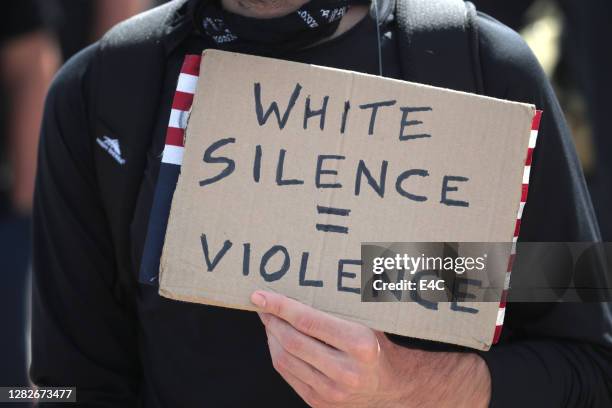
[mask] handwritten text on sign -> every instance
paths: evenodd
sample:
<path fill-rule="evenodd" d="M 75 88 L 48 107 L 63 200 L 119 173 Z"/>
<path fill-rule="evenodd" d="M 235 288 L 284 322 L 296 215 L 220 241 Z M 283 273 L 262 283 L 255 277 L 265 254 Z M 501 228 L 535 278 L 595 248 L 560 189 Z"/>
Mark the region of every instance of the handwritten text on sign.
<path fill-rule="evenodd" d="M 321 131 L 325 130 L 328 104 L 333 103 L 328 95 L 323 96 L 316 108 L 310 95 L 300 98 L 306 92 L 297 82 L 282 110 L 280 101 L 272 101 L 266 105 L 262 98 L 262 84 L 257 82 L 253 84 L 253 112 L 259 126 L 277 126 L 279 131 L 283 131 L 292 114 L 301 115 L 304 130 L 308 130 L 309 126 L 317 126 Z M 408 200 L 423 202 L 429 200 L 427 196 L 409 188 L 410 177 L 430 178 L 428 169 L 419 168 L 405 169 L 395 176 L 388 176 L 389 160 L 383 160 L 378 163 L 368 163 L 367 158 L 359 158 L 354 173 L 354 183 L 349 187 L 356 197 L 361 196 L 363 188 L 371 188 L 380 198 L 384 198 L 387 191 L 388 178 L 393 182 L 393 192 Z M 411 128 L 423 124 L 423 120 L 434 120 L 432 106 L 398 106 L 395 99 L 358 104 L 359 114 L 365 114 L 369 117 L 367 136 L 376 137 L 376 124 L 379 110 L 396 108 L 400 113 L 398 141 L 407 142 L 417 139 L 432 138 L 430 133 L 410 133 Z M 295 188 L 308 182 L 297 167 L 292 174 L 288 176 L 291 160 L 290 152 L 283 148 L 275 152 L 264 152 L 262 145 L 257 143 L 251 158 L 252 178 L 253 183 L 264 183 L 261 176 L 264 153 L 274 156 L 275 177 L 273 182 L 277 187 Z M 202 160 L 206 164 L 220 168 L 214 176 L 199 181 L 199 186 L 204 187 L 221 182 L 234 174 L 237 164 L 236 159 L 222 153 L 224 147 L 237 142 L 235 137 L 225 137 L 212 142 L 204 151 Z M 314 179 L 309 181 L 317 189 L 337 189 L 348 188 L 338 181 L 338 172 L 330 162 L 346 160 L 346 156 L 336 153 L 321 153 L 313 157 Z M 264 253 L 259 264 L 259 273 L 266 282 L 273 282 L 285 276 L 291 266 L 291 255 L 284 245 L 276 244 Z M 351 212 L 351 208 L 340 208 L 316 205 L 316 213 L 338 217 L 338 224 L 316 223 L 313 228 L 323 233 L 349 234 L 348 218 Z M 454 175 L 444 175 L 441 181 L 439 203 L 447 206 L 470 207 L 467 199 L 451 198 L 451 193 L 457 192 L 461 183 L 469 181 L 469 177 Z M 234 244 L 230 239 L 225 240 L 221 249 L 212 255 L 206 234 L 202 234 L 201 240 L 207 271 L 212 272 Z M 362 265 L 359 259 L 339 259 L 338 264 L 337 290 L 358 293 L 360 288 L 343 286 L 343 278 L 355 278 L 355 274 L 344 272 L 345 265 Z M 324 283 L 320 280 L 306 279 L 309 251 L 303 251 L 299 265 L 299 285 L 321 287 Z M 338 102 L 343 105 L 338 135 L 345 137 L 351 114 L 351 100 Z M 245 277 L 250 274 L 251 243 L 244 243 L 242 272 Z M 274 257 L 281 259 L 281 266 L 272 271 L 268 268 Z M 303 99 L 303 106 L 298 106 Z"/>

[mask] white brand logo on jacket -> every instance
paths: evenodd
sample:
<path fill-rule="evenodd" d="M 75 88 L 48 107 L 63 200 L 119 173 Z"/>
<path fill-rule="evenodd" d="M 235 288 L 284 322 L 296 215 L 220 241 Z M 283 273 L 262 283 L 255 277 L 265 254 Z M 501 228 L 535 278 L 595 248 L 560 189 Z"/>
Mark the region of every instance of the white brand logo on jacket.
<path fill-rule="evenodd" d="M 106 151 L 121 165 L 125 164 L 125 159 L 122 157 L 118 139 L 112 139 L 105 135 L 102 139 L 98 138 L 97 137 L 96 142 Z"/>

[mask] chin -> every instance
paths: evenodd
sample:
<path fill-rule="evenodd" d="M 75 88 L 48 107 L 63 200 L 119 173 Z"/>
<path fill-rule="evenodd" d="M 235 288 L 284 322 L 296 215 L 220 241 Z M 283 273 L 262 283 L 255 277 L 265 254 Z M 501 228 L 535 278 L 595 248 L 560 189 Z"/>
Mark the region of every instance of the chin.
<path fill-rule="evenodd" d="M 248 11 L 251 16 L 265 18 L 272 18 L 286 15 L 296 10 L 304 4 L 308 3 L 309 0 L 235 0 L 240 8 Z M 226 0 L 230 2 L 234 0 Z"/>

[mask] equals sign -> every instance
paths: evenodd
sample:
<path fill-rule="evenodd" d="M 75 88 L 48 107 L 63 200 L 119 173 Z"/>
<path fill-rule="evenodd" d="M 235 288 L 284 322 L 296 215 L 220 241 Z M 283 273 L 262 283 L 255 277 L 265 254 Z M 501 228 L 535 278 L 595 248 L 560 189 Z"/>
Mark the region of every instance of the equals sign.
<path fill-rule="evenodd" d="M 340 216 L 344 217 L 349 216 L 351 210 L 331 207 L 319 206 L 317 204 L 317 212 L 320 214 L 326 214 Z M 315 228 L 319 231 L 328 232 L 348 234 L 348 227 L 330 224 L 323 224 L 317 223 Z"/>

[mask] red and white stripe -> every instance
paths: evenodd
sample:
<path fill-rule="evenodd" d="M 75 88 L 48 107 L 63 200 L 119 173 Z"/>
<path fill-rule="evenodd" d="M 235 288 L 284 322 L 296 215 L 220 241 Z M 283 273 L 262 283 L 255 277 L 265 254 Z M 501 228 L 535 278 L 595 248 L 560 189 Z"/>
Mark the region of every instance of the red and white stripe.
<path fill-rule="evenodd" d="M 187 55 L 183 63 L 178 80 L 170 115 L 162 159 L 162 163 L 176 165 L 181 165 L 183 159 L 185 130 L 189 113 L 191 107 L 196 89 L 199 76 L 201 57 L 200 55 Z"/>
<path fill-rule="evenodd" d="M 527 199 L 533 152 L 536 144 L 542 111 L 536 110 L 532 123 L 530 136 L 523 174 L 521 199 L 516 219 L 514 232 L 512 240 L 511 254 L 509 258 L 502 294 L 497 317 L 493 341 L 494 344 L 498 342 L 501 335 L 505 315 L 507 299 L 510 281 L 510 277 L 516 253 L 516 245 L 518 240 L 523 212 Z"/>

